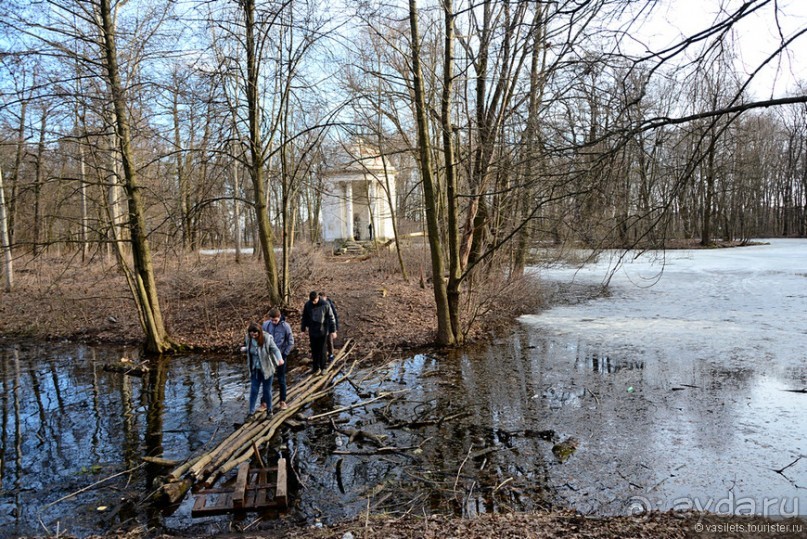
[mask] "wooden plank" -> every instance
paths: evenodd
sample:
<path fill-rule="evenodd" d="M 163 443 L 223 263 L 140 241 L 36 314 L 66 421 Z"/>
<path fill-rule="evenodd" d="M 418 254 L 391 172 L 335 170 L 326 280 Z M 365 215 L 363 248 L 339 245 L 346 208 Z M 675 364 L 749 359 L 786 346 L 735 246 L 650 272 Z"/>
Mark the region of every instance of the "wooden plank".
<path fill-rule="evenodd" d="M 219 496 L 214 507 L 217 510 L 224 512 L 228 512 L 232 511 L 233 507 L 233 498 L 232 493 L 227 493 L 219 495 Z"/>
<path fill-rule="evenodd" d="M 233 512 L 232 501 L 232 497 L 231 493 L 222 493 L 220 494 L 200 494 L 197 498 L 191 513 L 191 517 L 198 517 L 227 514 Z M 211 497 L 216 498 L 211 504 Z"/>
<path fill-rule="evenodd" d="M 206 499 L 207 499 L 205 494 L 199 494 L 196 499 L 194 505 L 192 509 L 192 516 L 196 514 L 201 511 L 204 511 L 206 503 Z"/>
<path fill-rule="evenodd" d="M 197 493 L 199 494 L 217 494 L 230 493 L 232 492 L 232 488 L 214 488 L 212 489 L 208 489 L 201 490 Z"/>
<path fill-rule="evenodd" d="M 254 469 L 250 469 L 249 476 L 245 489 L 244 506 L 243 506 L 245 510 L 250 510 L 255 508 L 255 501 L 256 493 L 254 487 L 252 486 L 255 480 L 254 475 Z"/>
<path fill-rule="evenodd" d="M 257 476 L 255 498 L 255 507 L 258 508 L 266 505 L 267 497 L 267 487 L 272 485 L 266 485 L 267 481 L 267 469 L 257 469 Z"/>
<path fill-rule="evenodd" d="M 288 504 L 287 499 L 287 471 L 285 458 L 280 457 L 278 461 L 277 470 L 277 485 L 275 493 L 275 501 L 285 508 Z"/>
<path fill-rule="evenodd" d="M 244 462 L 239 465 L 238 470 L 237 477 L 232 497 L 233 508 L 238 509 L 243 508 L 247 483 L 249 474 L 249 462 Z"/>

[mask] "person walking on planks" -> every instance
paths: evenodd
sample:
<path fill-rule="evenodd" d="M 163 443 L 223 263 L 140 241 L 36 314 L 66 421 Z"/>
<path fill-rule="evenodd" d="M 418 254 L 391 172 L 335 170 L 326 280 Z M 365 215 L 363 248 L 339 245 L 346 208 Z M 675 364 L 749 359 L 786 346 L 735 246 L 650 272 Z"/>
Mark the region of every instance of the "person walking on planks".
<path fill-rule="evenodd" d="M 309 300 L 304 306 L 302 316 L 301 329 L 303 333 L 308 333 L 312 358 L 312 366 L 311 375 L 322 374 L 325 370 L 326 339 L 330 333 L 336 339 L 336 326 L 335 318 L 328 302 L 321 300 L 318 291 L 312 291 L 309 296 Z"/>
<path fill-rule="evenodd" d="M 284 364 L 281 352 L 270 334 L 262 330 L 259 324 L 251 323 L 248 328 L 247 334 L 245 338 L 245 345 L 241 347 L 241 352 L 246 352 L 247 358 L 247 366 L 251 381 L 248 417 L 252 417 L 256 411 L 256 405 L 261 386 L 264 404 L 267 408 L 267 415 L 272 416 L 272 388 L 273 376 L 277 367 Z"/>
<path fill-rule="evenodd" d="M 281 410 L 286 409 L 287 386 L 286 379 L 288 357 L 294 346 L 294 337 L 290 326 L 281 315 L 280 311 L 276 308 L 271 308 L 268 314 L 268 318 L 263 324 L 263 330 L 272 336 L 282 355 L 283 363 L 277 367 L 276 374 L 279 383 L 280 391 L 280 399 L 279 406 Z"/>
<path fill-rule="evenodd" d="M 334 342 L 336 334 L 339 330 L 339 320 L 338 313 L 333 300 L 328 297 L 327 293 L 323 292 L 320 292 L 320 300 L 328 303 L 329 304 L 335 320 L 334 329 L 334 333 L 329 333 L 326 339 L 327 361 L 329 363 L 334 360 Z"/>

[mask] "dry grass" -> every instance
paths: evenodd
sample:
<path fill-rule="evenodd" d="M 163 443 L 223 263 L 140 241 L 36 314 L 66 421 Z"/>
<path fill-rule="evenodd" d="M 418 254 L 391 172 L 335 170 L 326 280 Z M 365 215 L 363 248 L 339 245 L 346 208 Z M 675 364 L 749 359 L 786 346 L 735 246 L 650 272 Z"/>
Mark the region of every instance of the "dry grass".
<path fill-rule="evenodd" d="M 368 349 L 389 351 L 422 347 L 433 343 L 436 320 L 433 293 L 430 282 L 430 266 L 427 249 L 420 245 L 410 245 L 403 254 L 409 278 L 404 281 L 395 250 L 381 250 L 361 257 L 333 256 L 327 249 L 310 245 L 297 245 L 290 264 L 292 277 L 291 300 L 284 312 L 295 331 L 299 325 L 299 313 L 311 290 L 325 290 L 336 303 L 340 318 L 340 338 L 351 338 Z M 143 337 L 129 290 L 113 259 L 96 258 L 84 264 L 76 257 L 46 255 L 17 259 L 14 292 L 0 296 L 0 333 L 10 339 L 43 338 L 99 343 L 139 344 Z M 205 350 L 231 350 L 239 341 L 248 322 L 261 320 L 270 307 L 261 259 L 244 255 L 237 264 L 233 253 L 213 255 L 155 256 L 155 266 L 162 311 L 169 333 L 181 343 Z M 536 286 L 485 275 L 475 278 L 472 291 L 465 289 L 463 308 L 466 321 L 486 320 L 484 324 L 475 323 L 467 337 L 472 340 L 508 325 L 517 314 L 536 307 L 541 298 Z"/>

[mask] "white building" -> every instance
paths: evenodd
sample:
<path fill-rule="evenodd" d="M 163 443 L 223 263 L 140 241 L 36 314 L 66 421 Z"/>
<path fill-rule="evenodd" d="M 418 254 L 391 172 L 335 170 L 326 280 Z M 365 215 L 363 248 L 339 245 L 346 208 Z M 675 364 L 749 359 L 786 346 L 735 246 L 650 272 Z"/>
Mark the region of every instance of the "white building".
<path fill-rule="evenodd" d="M 380 156 L 376 150 L 362 143 L 358 143 L 348 149 L 347 154 L 326 171 L 323 180 L 322 208 L 323 240 L 327 242 L 337 242 L 351 240 L 363 241 L 372 240 L 384 241 L 394 237 L 392 215 L 390 208 L 390 200 L 395 204 L 395 170 L 388 161 Z"/>

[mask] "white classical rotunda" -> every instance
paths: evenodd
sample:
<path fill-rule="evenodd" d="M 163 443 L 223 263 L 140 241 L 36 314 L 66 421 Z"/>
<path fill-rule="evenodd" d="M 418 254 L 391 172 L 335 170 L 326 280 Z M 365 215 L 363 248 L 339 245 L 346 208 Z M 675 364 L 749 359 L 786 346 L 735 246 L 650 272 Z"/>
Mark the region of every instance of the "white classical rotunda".
<path fill-rule="evenodd" d="M 325 174 L 323 180 L 322 207 L 323 240 L 327 242 L 362 241 L 376 240 L 384 241 L 394 237 L 390 200 L 395 204 L 395 168 L 374 149 L 360 142 L 350 147 L 341 157 L 335 159 Z"/>

